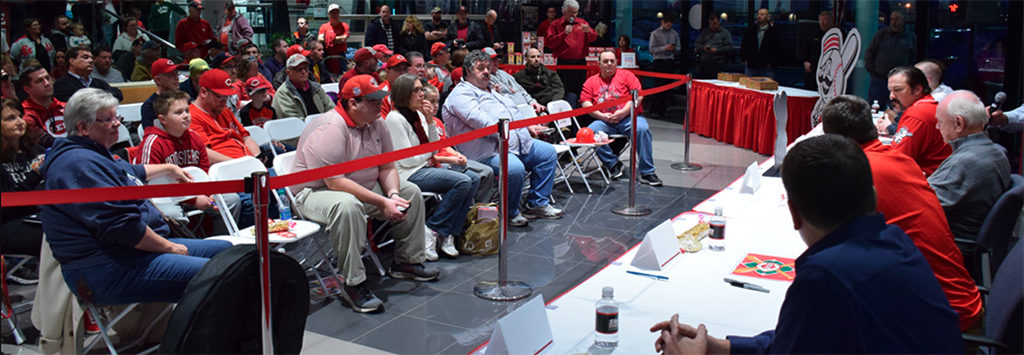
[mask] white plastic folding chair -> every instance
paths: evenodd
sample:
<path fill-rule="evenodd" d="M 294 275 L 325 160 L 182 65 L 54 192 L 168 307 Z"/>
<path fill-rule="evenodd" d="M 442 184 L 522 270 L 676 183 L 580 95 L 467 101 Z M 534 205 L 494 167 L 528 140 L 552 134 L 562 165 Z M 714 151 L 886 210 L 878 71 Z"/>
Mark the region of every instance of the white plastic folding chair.
<path fill-rule="evenodd" d="M 324 115 L 323 113 L 315 113 L 317 114 L 313 114 L 306 116 L 303 120 L 307 126 L 313 123 L 315 123 L 316 120 Z"/>
<path fill-rule="evenodd" d="M 337 83 L 325 83 L 327 84 L 322 84 L 322 88 L 323 88 L 325 92 L 331 92 L 338 93 L 339 91 L 339 84 Z"/>
<path fill-rule="evenodd" d="M 555 121 L 556 130 L 563 142 L 555 145 L 557 151 L 560 155 L 564 153 L 569 154 L 571 162 L 567 164 L 557 164 L 562 174 L 560 177 L 556 177 L 556 181 L 562 178 L 568 186 L 568 179 L 575 169 L 575 172 L 579 173 L 589 193 L 593 192 L 588 180 L 588 176 L 596 172 L 600 174 L 606 185 L 610 183 L 605 173 L 601 168 L 601 164 L 596 155 L 597 149 L 596 144 L 569 142 L 566 137 L 563 128 L 567 128 L 574 125 L 579 129 L 579 125 L 574 116 L 561 119 Z M 555 114 L 572 110 L 572 108 L 568 102 L 564 100 L 551 101 L 547 106 L 549 114 Z M 595 169 L 587 171 L 582 168 L 592 163 L 596 165 Z M 571 148 L 578 148 L 578 152 L 573 152 Z M 568 174 L 564 173 L 566 169 L 570 170 Z"/>
<path fill-rule="evenodd" d="M 257 144 L 257 145 L 262 146 L 266 144 L 270 144 L 272 140 L 264 128 L 256 125 L 246 126 L 245 129 L 249 132 L 250 136 Z"/>
<path fill-rule="evenodd" d="M 130 104 L 124 104 L 118 105 L 116 109 L 118 114 L 123 118 L 122 123 L 127 124 L 132 124 L 141 123 L 142 118 L 141 115 L 141 107 L 143 103 L 134 103 Z"/>
<path fill-rule="evenodd" d="M 140 144 L 144 141 L 145 129 L 142 125 L 138 125 L 136 128 L 136 132 L 139 140 L 139 144 Z"/>
<path fill-rule="evenodd" d="M 302 119 L 292 117 L 288 118 L 284 118 L 267 121 L 264 125 L 264 129 L 267 133 L 272 141 L 282 141 L 297 138 L 301 135 L 306 125 Z M 276 150 L 272 150 L 274 156 L 277 156 Z"/>
<path fill-rule="evenodd" d="M 312 239 L 314 246 L 322 257 L 319 261 L 309 263 L 311 267 L 312 272 L 319 282 L 325 295 L 330 295 L 330 292 L 318 271 L 321 266 L 326 265 L 331 275 L 340 282 L 345 281 L 338 273 L 337 268 L 331 263 L 329 249 L 325 248 L 314 236 Z M 279 176 L 290 174 L 292 170 L 296 153 L 293 151 L 276 156 L 273 161 L 274 170 Z M 292 192 L 289 188 L 284 188 L 286 198 L 288 199 L 292 208 L 292 212 L 297 218 L 306 219 L 295 206 L 295 198 Z M 351 301 L 345 292 L 341 292 L 342 297 L 351 304 Z M 300 263 L 304 261 L 300 259 Z"/>
<path fill-rule="evenodd" d="M 135 146 L 135 143 L 132 141 L 130 132 L 124 124 L 118 126 L 118 139 L 116 144 L 123 143 L 127 142 L 129 146 Z"/>

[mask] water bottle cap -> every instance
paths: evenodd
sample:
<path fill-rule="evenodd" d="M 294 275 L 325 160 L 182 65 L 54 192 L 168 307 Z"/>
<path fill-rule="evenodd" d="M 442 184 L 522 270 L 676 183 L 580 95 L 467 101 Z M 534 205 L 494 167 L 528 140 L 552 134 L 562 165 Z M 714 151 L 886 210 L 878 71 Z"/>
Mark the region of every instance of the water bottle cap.
<path fill-rule="evenodd" d="M 612 287 L 610 286 L 604 286 L 602 290 L 602 297 L 605 298 L 612 298 L 613 296 L 614 291 Z"/>
<path fill-rule="evenodd" d="M 715 209 L 715 215 L 718 216 L 722 216 L 723 214 L 723 208 L 720 206 L 716 206 Z"/>

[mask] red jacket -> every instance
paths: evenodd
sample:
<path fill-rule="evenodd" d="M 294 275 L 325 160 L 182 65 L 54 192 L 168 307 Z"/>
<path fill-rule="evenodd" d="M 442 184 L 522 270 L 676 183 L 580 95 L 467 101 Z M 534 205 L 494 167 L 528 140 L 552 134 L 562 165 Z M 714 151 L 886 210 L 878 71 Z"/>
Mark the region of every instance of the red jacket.
<path fill-rule="evenodd" d="M 189 108 L 192 120 L 189 128 L 201 136 L 209 148 L 232 159 L 250 155 L 244 139 L 250 134 L 241 124 L 231 111 L 225 108 L 217 116 L 213 117 L 201 109 L 193 102 Z"/>
<path fill-rule="evenodd" d="M 598 33 L 592 28 L 585 34 L 581 28 L 584 24 L 590 25 L 581 18 L 577 17 L 570 34 L 565 34 L 565 16 L 557 19 L 550 24 L 547 35 L 545 39 L 545 46 L 551 49 L 555 58 L 579 60 L 584 59 L 588 53 L 589 44 L 596 40 Z"/>
<path fill-rule="evenodd" d="M 48 108 L 40 105 L 28 98 L 21 103 L 24 111 L 23 119 L 30 125 L 46 132 L 52 136 L 62 136 L 66 134 L 63 118 L 65 103 L 60 101 L 55 98 L 51 98 L 52 102 Z"/>
<path fill-rule="evenodd" d="M 153 126 L 145 128 L 145 135 L 141 147 L 141 164 L 172 164 L 182 167 L 195 166 L 207 172 L 211 165 L 206 150 L 205 143 L 200 135 L 194 131 L 189 130 L 180 137 L 174 137 L 162 129 Z"/>
<path fill-rule="evenodd" d="M 937 128 L 936 108 L 938 103 L 931 95 L 927 95 L 916 101 L 902 114 L 892 144 L 893 148 L 909 156 L 919 165 L 926 176 L 931 175 L 946 158 L 952 153 L 952 149 L 944 140 Z"/>
<path fill-rule="evenodd" d="M 175 44 L 177 48 L 183 48 L 184 44 L 188 42 L 195 42 L 200 50 L 200 57 L 205 58 L 208 54 L 208 48 L 206 44 L 206 40 L 216 40 L 212 27 L 206 20 L 200 19 L 193 21 L 187 17 L 177 22 L 175 33 Z"/>
<path fill-rule="evenodd" d="M 936 195 L 923 175 L 919 166 L 910 158 L 894 150 L 890 150 L 876 141 L 862 145 L 870 164 L 877 195 L 877 209 L 886 218 L 886 223 L 898 226 L 908 235 L 926 259 L 952 307 L 959 315 L 961 330 L 966 330 L 978 322 L 981 314 L 982 304 L 979 292 L 972 278 L 964 267 L 962 256 L 947 222 L 945 213 Z"/>

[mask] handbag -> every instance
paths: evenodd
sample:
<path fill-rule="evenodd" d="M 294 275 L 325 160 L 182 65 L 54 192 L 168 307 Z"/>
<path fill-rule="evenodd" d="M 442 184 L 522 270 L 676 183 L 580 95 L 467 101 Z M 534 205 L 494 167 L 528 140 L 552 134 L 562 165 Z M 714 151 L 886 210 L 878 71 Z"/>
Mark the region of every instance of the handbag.
<path fill-rule="evenodd" d="M 498 206 L 494 203 L 485 204 L 479 203 L 471 207 L 467 216 L 465 232 L 456 238 L 456 246 L 461 253 L 469 255 L 480 255 L 480 256 L 497 254 L 500 250 L 499 227 L 497 219 L 493 218 L 478 218 L 478 212 L 482 209 L 495 208 Z"/>

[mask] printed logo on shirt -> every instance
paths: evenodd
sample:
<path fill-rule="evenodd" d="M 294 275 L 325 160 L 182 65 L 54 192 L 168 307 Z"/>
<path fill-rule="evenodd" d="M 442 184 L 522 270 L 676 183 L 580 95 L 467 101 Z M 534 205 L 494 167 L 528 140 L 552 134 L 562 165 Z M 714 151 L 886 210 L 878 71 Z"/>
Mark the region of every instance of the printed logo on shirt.
<path fill-rule="evenodd" d="M 66 134 L 64 120 L 63 116 L 55 116 L 50 118 L 45 121 L 45 126 L 48 132 L 53 136 L 62 136 Z"/>
<path fill-rule="evenodd" d="M 165 158 L 165 163 L 172 164 L 183 167 L 188 166 L 200 166 L 200 155 L 198 150 L 190 149 L 188 150 L 176 151 Z"/>
<path fill-rule="evenodd" d="M 907 127 L 901 127 L 898 132 L 894 135 L 892 144 L 898 144 L 905 138 L 914 136 L 913 135 L 913 133 L 909 131 Z"/>
<path fill-rule="evenodd" d="M 126 171 L 126 175 L 127 177 L 131 182 L 137 186 L 142 186 L 146 184 L 132 174 L 130 172 Z M 116 154 L 115 157 L 117 157 Z"/>

